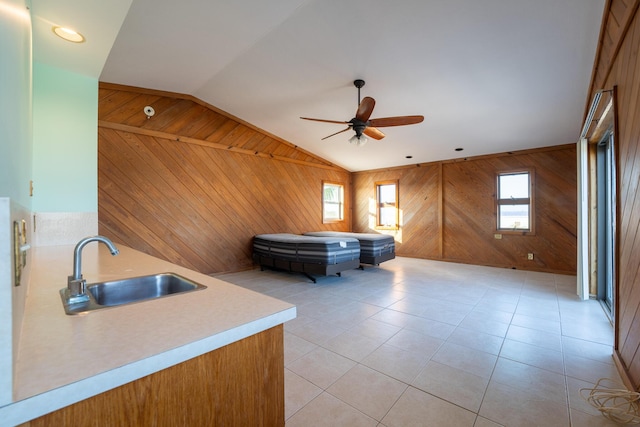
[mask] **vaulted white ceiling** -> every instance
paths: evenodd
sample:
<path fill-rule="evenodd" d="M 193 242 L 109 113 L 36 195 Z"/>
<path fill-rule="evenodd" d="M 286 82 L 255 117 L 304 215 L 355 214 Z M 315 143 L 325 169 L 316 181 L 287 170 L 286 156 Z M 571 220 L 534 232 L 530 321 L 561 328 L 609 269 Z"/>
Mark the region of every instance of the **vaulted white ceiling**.
<path fill-rule="evenodd" d="M 98 67 L 101 81 L 190 94 L 349 170 L 365 170 L 576 142 L 580 131 L 605 0 L 275 0 L 271 1 L 253 0 L 123 0 L 113 1 L 32 0 L 35 14 L 47 4 L 59 14 L 76 13 L 72 25 L 88 37 L 84 49 L 99 50 L 103 60 L 91 58 L 90 74 Z M 354 116 L 358 101 L 353 79 L 365 79 L 362 96 L 374 97 L 377 103 L 371 118 L 420 114 L 426 116 L 422 124 L 381 129 L 387 137 L 359 147 L 347 143 L 351 130 L 321 142 L 322 138 L 346 126 L 300 120 L 300 116 L 349 121 Z M 70 57 L 81 63 L 83 56 L 71 52 Z M 105 58 L 104 44 L 114 44 Z"/>

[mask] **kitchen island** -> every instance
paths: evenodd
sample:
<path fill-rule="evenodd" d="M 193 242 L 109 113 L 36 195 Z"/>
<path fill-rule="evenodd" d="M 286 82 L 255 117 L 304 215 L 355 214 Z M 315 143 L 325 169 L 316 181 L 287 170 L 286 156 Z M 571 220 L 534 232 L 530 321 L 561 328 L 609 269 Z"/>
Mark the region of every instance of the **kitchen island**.
<path fill-rule="evenodd" d="M 91 243 L 82 252 L 82 273 L 88 284 L 110 280 L 168 272 L 176 273 L 204 285 L 206 289 L 75 315 L 66 315 L 59 294 L 73 268 L 73 246 L 39 247 L 33 249 L 31 271 L 22 330 L 18 343 L 17 359 L 14 365 L 14 403 L 0 408 L 1 425 L 15 425 L 32 420 L 31 425 L 44 425 L 63 422 L 75 425 L 98 425 L 101 409 L 130 422 L 170 426 L 171 419 L 194 422 L 208 420 L 207 425 L 235 424 L 219 417 L 248 417 L 262 425 L 284 425 L 284 386 L 283 323 L 296 317 L 295 306 L 164 261 L 120 245 L 118 256 L 112 256 L 104 245 Z"/>

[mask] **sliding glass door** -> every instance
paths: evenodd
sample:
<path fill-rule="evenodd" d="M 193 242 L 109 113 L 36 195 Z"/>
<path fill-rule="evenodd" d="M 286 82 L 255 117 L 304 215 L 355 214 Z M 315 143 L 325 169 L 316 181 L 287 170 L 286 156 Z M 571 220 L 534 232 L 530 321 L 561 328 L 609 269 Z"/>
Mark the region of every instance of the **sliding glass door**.
<path fill-rule="evenodd" d="M 598 299 L 602 300 L 613 315 L 614 286 L 615 274 L 614 262 L 615 252 L 616 203 L 615 184 L 614 137 L 613 133 L 609 133 L 597 146 L 596 165 L 597 193 L 597 212 L 598 222 L 597 245 L 598 251 L 597 255 Z"/>

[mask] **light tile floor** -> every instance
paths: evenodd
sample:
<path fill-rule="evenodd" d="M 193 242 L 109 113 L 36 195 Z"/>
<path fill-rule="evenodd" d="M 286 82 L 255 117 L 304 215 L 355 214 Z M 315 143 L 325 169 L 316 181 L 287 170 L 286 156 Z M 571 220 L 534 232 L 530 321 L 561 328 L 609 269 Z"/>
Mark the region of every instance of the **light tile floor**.
<path fill-rule="evenodd" d="M 576 277 L 570 276 L 404 258 L 397 258 L 377 266 L 343 272 L 341 277 L 319 277 L 316 285 L 303 275 L 259 269 L 217 276 L 224 280 L 296 304 L 298 317 L 285 324 L 285 409 L 287 426 L 476 426 L 615 426 L 580 397 L 579 389 L 593 386 L 598 379 L 605 377 L 620 381 L 612 359 L 613 330 L 601 306 L 597 301 L 579 301 L 575 294 Z"/>

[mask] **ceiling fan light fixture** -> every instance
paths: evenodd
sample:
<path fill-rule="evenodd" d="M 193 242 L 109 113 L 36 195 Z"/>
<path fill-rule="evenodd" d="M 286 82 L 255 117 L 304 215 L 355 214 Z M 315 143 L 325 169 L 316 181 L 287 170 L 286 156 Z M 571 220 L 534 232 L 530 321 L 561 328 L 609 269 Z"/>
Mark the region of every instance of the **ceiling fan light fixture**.
<path fill-rule="evenodd" d="M 368 140 L 368 138 L 364 135 L 353 135 L 348 141 L 349 143 L 354 144 L 358 146 L 362 146 L 365 145 Z"/>

